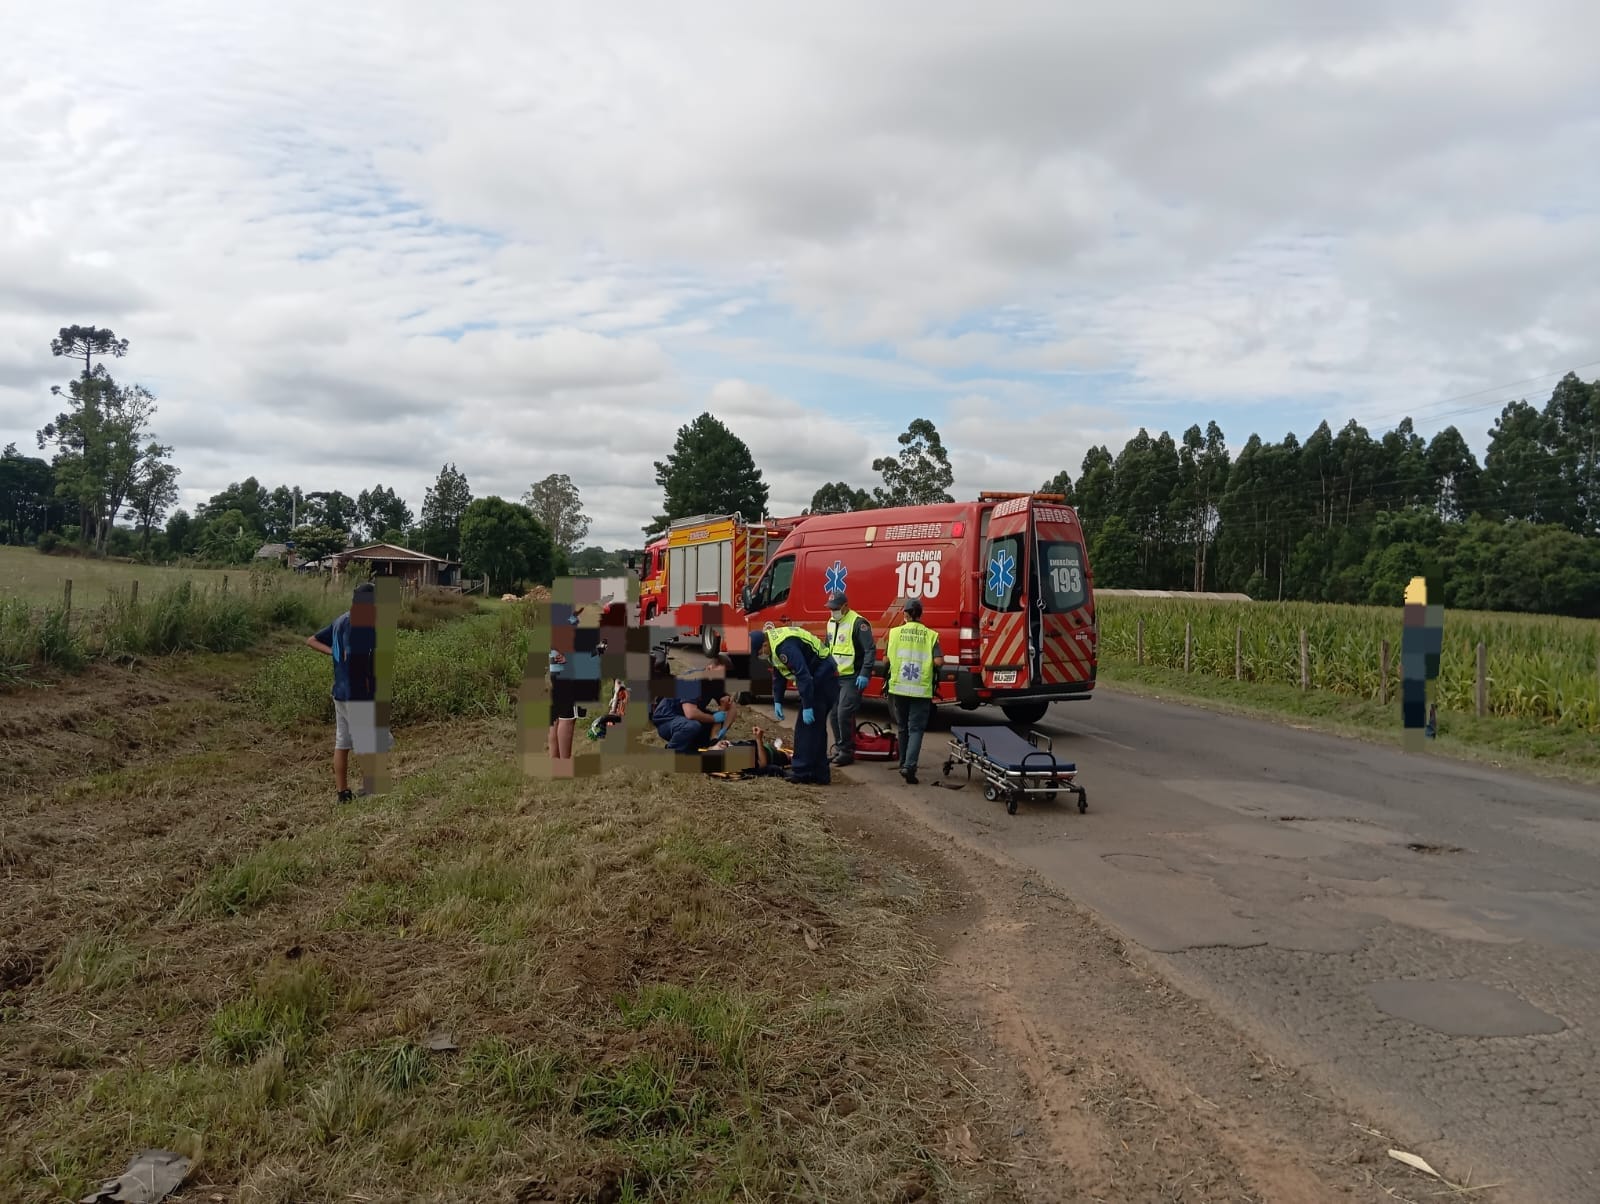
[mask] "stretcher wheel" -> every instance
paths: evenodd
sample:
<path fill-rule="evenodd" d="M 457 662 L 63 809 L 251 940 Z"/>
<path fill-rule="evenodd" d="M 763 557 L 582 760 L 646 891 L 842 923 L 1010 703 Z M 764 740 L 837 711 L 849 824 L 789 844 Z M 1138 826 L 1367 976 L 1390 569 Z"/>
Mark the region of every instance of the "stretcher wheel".
<path fill-rule="evenodd" d="M 953 761 L 948 760 L 943 763 L 942 770 L 943 776 L 949 776 L 952 771 L 953 765 Z"/>
<path fill-rule="evenodd" d="M 992 784 L 985 787 L 984 797 L 989 801 L 995 801 L 999 796 L 998 789 Z"/>
<path fill-rule="evenodd" d="M 1086 791 L 1080 790 L 1078 796 L 1078 809 L 1081 815 L 1087 812 L 1087 798 Z"/>
<path fill-rule="evenodd" d="M 1010 794 L 1007 800 L 1007 813 L 1014 816 L 1017 812 L 1018 808 L 1018 797 L 1014 794 Z"/>

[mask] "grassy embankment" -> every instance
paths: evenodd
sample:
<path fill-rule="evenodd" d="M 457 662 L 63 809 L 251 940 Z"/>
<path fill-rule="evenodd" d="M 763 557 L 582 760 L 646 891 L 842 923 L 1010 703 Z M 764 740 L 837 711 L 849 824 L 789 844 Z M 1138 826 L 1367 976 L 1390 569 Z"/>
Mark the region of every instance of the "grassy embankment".
<path fill-rule="evenodd" d="M 0 549 L 0 572 L 17 571 L 0 586 L 0 688 L 42 681 L 80 671 L 93 661 L 125 662 L 134 658 L 189 652 L 235 652 L 255 647 L 273 630 L 314 631 L 347 608 L 350 583 L 302 577 L 268 566 L 224 572 L 173 570 L 92 560 L 60 561 L 29 549 Z M 417 629 L 482 609 L 473 599 L 425 590 L 404 602 L 400 626 Z M 61 594 L 60 576 L 74 580 L 70 610 Z M 86 572 L 87 591 L 79 592 L 80 572 Z"/>
<path fill-rule="evenodd" d="M 347 1199 L 507 1200 L 960 1199 L 952 1173 L 985 1199 L 992 1168 L 945 1169 L 931 1147 L 970 1092 L 942 1063 L 920 987 L 931 957 L 911 926 L 933 889 L 883 891 L 825 830 L 815 799 L 779 783 L 623 776 L 556 783 L 525 779 L 515 770 L 511 701 L 525 661 L 529 606 L 401 636 L 397 656 L 395 790 L 384 798 L 330 806 L 325 662 L 302 648 L 249 668 L 229 698 L 207 690 L 198 722 L 102 772 L 35 778 L 0 823 L 0 946 L 16 950 L 0 975 L 0 1112 L 13 1118 L 0 1159 L 0 1197 L 31 1202 L 77 1197 L 145 1146 L 197 1155 L 195 1197 L 270 1202 Z"/>
<path fill-rule="evenodd" d="M 188 579 L 199 585 L 219 585 L 225 576 L 238 583 L 248 571 L 248 565 L 226 570 L 139 564 L 118 560 L 77 555 L 65 547 L 47 556 L 30 547 L 0 545 L 0 597 L 18 598 L 35 605 L 46 605 L 62 599 L 64 580 L 73 581 L 73 604 L 92 610 L 105 603 L 113 590 L 125 591 L 134 579 L 141 581 L 141 590 L 155 590 Z"/>
<path fill-rule="evenodd" d="M 1101 677 L 1113 687 L 1190 699 L 1241 713 L 1282 717 L 1334 732 L 1400 743 L 1402 609 L 1293 603 L 1234 603 L 1156 599 L 1106 598 L 1099 603 Z M 1439 736 L 1428 746 L 1441 753 L 1600 782 L 1600 624 L 1584 620 L 1446 610 L 1437 693 Z M 1487 646 L 1487 715 L 1476 712 L 1477 644 Z M 1300 630 L 1308 635 L 1310 690 L 1301 690 Z M 1380 701 L 1381 643 L 1391 644 L 1386 703 Z M 1235 636 L 1242 627 L 1243 680 L 1235 680 Z M 1185 624 L 1192 624 L 1191 670 L 1185 672 Z M 1137 629 L 1144 620 L 1144 665 L 1137 663 Z"/>

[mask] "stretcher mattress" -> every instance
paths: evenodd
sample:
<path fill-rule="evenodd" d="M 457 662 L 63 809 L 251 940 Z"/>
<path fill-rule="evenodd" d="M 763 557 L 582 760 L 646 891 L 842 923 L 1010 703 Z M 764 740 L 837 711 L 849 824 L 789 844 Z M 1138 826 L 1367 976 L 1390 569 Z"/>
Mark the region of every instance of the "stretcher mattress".
<path fill-rule="evenodd" d="M 1004 771 L 1035 773 L 1072 773 L 1076 771 L 1075 763 L 1056 760 L 1050 752 L 1036 747 L 1010 728 L 995 726 L 951 727 L 951 736 L 972 754 L 983 758 Z"/>

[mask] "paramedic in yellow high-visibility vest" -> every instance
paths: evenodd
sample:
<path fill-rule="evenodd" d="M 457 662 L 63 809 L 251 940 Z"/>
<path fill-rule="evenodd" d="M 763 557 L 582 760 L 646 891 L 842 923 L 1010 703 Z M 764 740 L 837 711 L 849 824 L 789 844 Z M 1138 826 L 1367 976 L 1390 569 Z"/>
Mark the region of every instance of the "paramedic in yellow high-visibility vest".
<path fill-rule="evenodd" d="M 859 711 L 861 694 L 869 684 L 876 660 L 876 649 L 871 623 L 850 608 L 846 594 L 840 590 L 829 594 L 827 605 L 832 615 L 824 640 L 837 667 L 839 680 L 839 702 L 828 718 L 834 742 L 832 763 L 836 766 L 850 765 L 854 759 L 856 715 Z"/>
<path fill-rule="evenodd" d="M 916 769 L 922 740 L 931 712 L 938 666 L 943 656 L 937 633 L 919 622 L 924 611 L 920 599 L 912 598 L 904 603 L 905 623 L 891 630 L 887 642 L 887 689 L 896 719 L 900 752 L 900 774 L 908 784 L 917 784 Z"/>
<path fill-rule="evenodd" d="M 827 754 L 827 718 L 837 704 L 838 670 L 826 646 L 812 633 L 800 627 L 785 627 L 751 632 L 751 657 L 768 659 L 771 667 L 775 718 L 783 720 L 782 702 L 786 683 L 792 683 L 800 696 L 803 711 L 795 730 L 794 749 L 787 778 L 792 782 L 822 785 L 831 783 L 831 764 Z"/>

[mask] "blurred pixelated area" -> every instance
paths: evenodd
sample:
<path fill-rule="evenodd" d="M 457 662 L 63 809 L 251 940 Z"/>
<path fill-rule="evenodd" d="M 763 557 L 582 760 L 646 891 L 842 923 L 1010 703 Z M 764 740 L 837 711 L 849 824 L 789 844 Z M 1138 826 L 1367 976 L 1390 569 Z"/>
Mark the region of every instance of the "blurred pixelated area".
<path fill-rule="evenodd" d="M 1435 684 L 1438 680 L 1443 637 L 1443 580 L 1437 563 L 1427 564 L 1424 575 L 1413 577 L 1405 590 L 1401 649 L 1403 746 L 1407 752 L 1422 752 L 1437 732 L 1437 709 Z"/>
<path fill-rule="evenodd" d="M 372 579 L 375 601 L 370 604 L 352 602 L 350 613 L 352 630 L 368 629 L 372 632 L 374 699 L 371 730 L 353 732 L 357 752 L 364 768 L 370 766 L 370 772 L 363 773 L 363 788 L 371 793 L 386 794 L 391 786 L 388 740 L 379 738 L 378 732 L 390 733 L 399 621 L 403 605 L 401 579 L 391 576 L 379 576 Z M 360 719 L 352 719 L 359 729 Z"/>
<path fill-rule="evenodd" d="M 708 680 L 715 681 L 717 694 L 749 696 L 749 679 L 729 675 L 736 648 L 748 653 L 748 637 L 741 626 L 726 623 L 718 607 L 706 607 L 705 621 L 713 625 L 723 651 L 698 668 L 685 665 L 695 654 L 674 654 L 667 642 L 679 632 L 677 613 L 668 610 L 641 624 L 638 579 L 628 578 L 560 578 L 554 582 L 542 622 L 535 623 L 518 699 L 518 755 L 526 775 L 545 778 L 590 777 L 615 769 L 654 772 L 704 773 L 728 769 L 728 749 L 675 754 L 667 749 L 649 718 L 657 699 L 675 697 L 697 701 L 706 696 Z"/>

